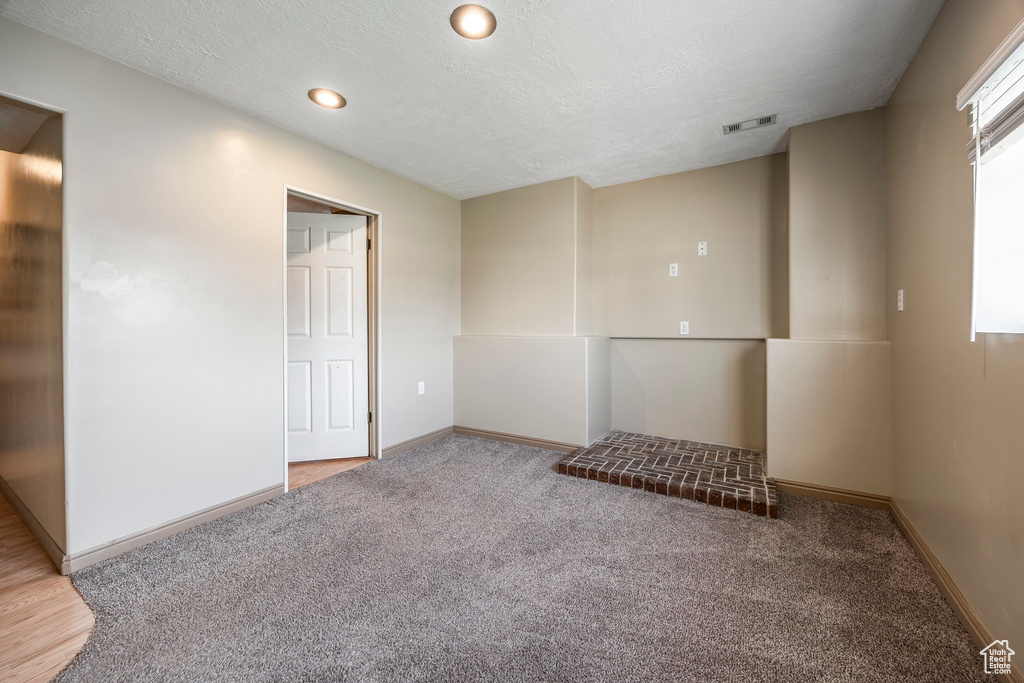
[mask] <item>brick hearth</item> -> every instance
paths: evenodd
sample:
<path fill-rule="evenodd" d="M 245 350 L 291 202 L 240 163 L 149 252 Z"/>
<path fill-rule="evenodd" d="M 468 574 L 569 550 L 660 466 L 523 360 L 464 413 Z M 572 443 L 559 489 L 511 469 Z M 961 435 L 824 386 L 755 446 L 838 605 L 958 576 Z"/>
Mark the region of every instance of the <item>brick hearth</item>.
<path fill-rule="evenodd" d="M 774 518 L 778 517 L 777 493 L 774 480 L 765 476 L 765 455 L 759 451 L 680 439 L 668 439 L 638 434 L 613 431 L 597 442 L 566 457 L 558 463 L 558 473 L 634 488 L 638 488 L 664 495 L 689 499 L 713 505 Z"/>

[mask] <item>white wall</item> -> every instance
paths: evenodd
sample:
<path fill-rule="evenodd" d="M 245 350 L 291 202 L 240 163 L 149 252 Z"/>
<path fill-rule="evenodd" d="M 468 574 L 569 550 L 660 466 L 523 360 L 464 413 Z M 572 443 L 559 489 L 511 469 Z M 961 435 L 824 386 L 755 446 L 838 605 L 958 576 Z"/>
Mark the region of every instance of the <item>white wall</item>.
<path fill-rule="evenodd" d="M 460 205 L 456 200 L 121 65 L 5 19 L 0 19 L 0 93 L 65 111 L 66 405 L 68 552 L 72 554 L 282 482 L 283 416 L 282 188 L 288 184 L 383 212 L 383 251 L 383 446 L 452 425 L 452 336 L 459 331 Z M 322 111 L 324 125 L 344 125 L 344 111 Z M 418 397 L 415 383 L 426 380 L 428 393 Z"/>

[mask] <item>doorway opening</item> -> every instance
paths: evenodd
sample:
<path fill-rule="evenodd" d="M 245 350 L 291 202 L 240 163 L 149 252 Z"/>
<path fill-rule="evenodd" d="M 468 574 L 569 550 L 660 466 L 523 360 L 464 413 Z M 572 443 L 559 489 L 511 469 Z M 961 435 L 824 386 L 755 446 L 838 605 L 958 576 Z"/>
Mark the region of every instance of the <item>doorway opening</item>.
<path fill-rule="evenodd" d="M 0 299 L 0 488 L 59 569 L 66 549 L 66 514 L 63 373 L 65 355 L 63 341 L 64 312 L 63 173 L 63 117 L 62 113 L 0 95 Z"/>
<path fill-rule="evenodd" d="M 352 467 L 358 461 L 380 457 L 379 343 L 380 213 L 292 187 L 285 187 L 284 255 L 285 355 L 284 361 L 285 483 L 290 490 L 289 470 L 299 485 Z"/>

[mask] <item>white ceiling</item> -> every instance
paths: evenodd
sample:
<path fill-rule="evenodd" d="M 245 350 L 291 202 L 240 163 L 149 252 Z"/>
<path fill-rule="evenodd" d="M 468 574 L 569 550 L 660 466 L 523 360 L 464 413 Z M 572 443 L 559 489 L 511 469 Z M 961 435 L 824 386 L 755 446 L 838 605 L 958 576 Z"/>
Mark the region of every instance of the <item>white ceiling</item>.
<path fill-rule="evenodd" d="M 51 114 L 42 111 L 34 107 L 0 97 L 0 150 L 16 154 L 20 154 L 41 126 Z"/>
<path fill-rule="evenodd" d="M 462 39 L 449 26 L 448 15 L 462 0 L 217 0 L 206 2 L 160 2 L 156 0 L 1 0 L 2 14 L 274 123 L 460 199 L 577 174 L 596 187 L 754 157 L 783 150 L 789 126 L 884 105 L 942 5 L 940 0 L 486 0 L 499 21 L 495 34 L 482 42 Z M 350 104 L 338 112 L 317 107 L 305 97 L 311 87 L 329 87 L 342 93 Z M 721 125 L 775 112 L 780 116 L 775 126 L 723 137 Z"/>

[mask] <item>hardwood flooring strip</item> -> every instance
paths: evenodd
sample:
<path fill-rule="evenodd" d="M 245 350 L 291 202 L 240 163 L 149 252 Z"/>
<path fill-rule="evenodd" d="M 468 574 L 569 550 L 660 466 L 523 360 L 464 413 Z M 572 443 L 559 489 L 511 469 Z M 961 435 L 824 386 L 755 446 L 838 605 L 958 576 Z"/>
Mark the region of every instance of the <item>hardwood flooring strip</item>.
<path fill-rule="evenodd" d="M 68 578 L 60 575 L 45 552 L 5 498 L 0 497 L 0 643 L 0 679 L 6 683 L 44 683 L 51 680 L 84 645 L 94 624 L 94 616 Z"/>

